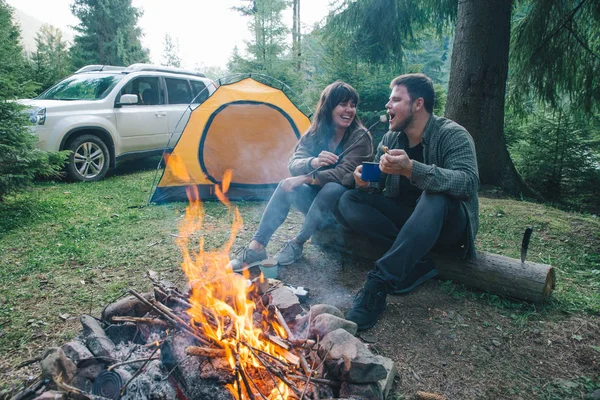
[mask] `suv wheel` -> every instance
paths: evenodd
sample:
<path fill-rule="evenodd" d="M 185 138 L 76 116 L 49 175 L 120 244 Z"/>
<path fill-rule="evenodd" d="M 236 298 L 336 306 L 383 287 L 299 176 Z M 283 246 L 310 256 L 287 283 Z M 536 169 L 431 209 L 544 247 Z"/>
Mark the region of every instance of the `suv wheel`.
<path fill-rule="evenodd" d="M 88 181 L 97 181 L 101 179 L 105 176 L 109 166 L 109 152 L 107 147 L 103 141 L 98 137 L 93 135 L 82 135 L 71 142 L 67 149 L 72 152 L 69 157 L 69 161 L 67 167 L 67 174 L 72 180 L 81 182 Z"/>

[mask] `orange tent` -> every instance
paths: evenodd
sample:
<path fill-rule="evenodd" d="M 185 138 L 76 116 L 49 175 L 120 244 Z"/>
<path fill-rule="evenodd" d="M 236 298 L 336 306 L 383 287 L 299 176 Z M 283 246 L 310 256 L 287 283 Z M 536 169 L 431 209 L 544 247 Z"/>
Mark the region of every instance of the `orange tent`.
<path fill-rule="evenodd" d="M 223 84 L 204 102 L 192 111 L 179 140 L 167 160 L 164 172 L 151 198 L 151 202 L 183 201 L 187 199 L 185 191 L 189 186 L 198 186 L 201 200 L 214 198 L 214 186 L 222 181 L 225 171 L 232 170 L 232 181 L 227 195 L 231 199 L 267 199 L 280 181 L 289 176 L 287 164 L 297 142 L 310 125 L 309 118 L 293 104 L 283 91 L 247 77 L 235 83 Z"/>

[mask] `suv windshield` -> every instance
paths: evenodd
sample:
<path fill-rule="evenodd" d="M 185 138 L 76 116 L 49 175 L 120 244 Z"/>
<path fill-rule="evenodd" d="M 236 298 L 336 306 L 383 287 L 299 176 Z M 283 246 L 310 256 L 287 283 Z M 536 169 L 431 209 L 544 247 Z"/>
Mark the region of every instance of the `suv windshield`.
<path fill-rule="evenodd" d="M 124 76 L 123 74 L 117 74 L 103 75 L 95 74 L 93 75 L 74 75 L 60 82 L 40 95 L 37 99 L 62 100 L 97 100 L 106 97 L 112 89 Z"/>

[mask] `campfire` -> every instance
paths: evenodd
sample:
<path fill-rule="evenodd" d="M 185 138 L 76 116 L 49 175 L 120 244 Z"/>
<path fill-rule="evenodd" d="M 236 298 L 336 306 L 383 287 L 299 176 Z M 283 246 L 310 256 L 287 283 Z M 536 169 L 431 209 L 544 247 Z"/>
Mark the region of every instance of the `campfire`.
<path fill-rule="evenodd" d="M 189 203 L 176 240 L 183 255 L 182 268 L 189 282 L 184 292 L 150 272 L 154 292 L 141 294 L 129 289 L 130 295 L 104 308 L 100 321 L 90 316 L 81 316 L 83 330 L 79 338 L 58 348 L 48 350 L 41 361 L 42 375 L 16 398 L 52 398 L 58 393 L 66 397 L 126 399 L 146 398 L 157 399 L 224 399 L 249 400 L 319 399 L 341 397 L 383 399 L 389 392 L 396 370 L 392 360 L 373 355 L 363 343 L 355 337 L 356 325 L 344 319 L 340 311 L 328 305 L 315 305 L 305 312 L 291 288 L 276 280 L 266 279 L 261 274 L 253 279 L 249 270 L 240 275 L 232 272 L 228 255 L 243 221 L 238 210 L 226 197 L 231 177 L 230 170 L 214 189 L 218 198 L 227 207 L 232 226 L 228 241 L 216 251 L 205 251 L 203 236 L 196 244 L 192 240 L 198 232 L 203 232 L 204 209 L 196 190 L 188 190 Z M 186 179 L 186 170 L 174 168 L 181 179 Z"/>

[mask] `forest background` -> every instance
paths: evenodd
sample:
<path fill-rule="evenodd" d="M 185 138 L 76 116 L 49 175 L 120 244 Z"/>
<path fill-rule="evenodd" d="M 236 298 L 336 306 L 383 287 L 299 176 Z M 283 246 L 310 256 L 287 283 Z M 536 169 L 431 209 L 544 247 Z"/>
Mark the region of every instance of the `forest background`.
<path fill-rule="evenodd" d="M 341 0 L 330 4 L 330 14 L 309 32 L 301 32 L 301 0 L 241 0 L 232 11 L 246 16 L 252 39 L 246 41 L 244 49 L 234 49 L 226 69 L 212 68 L 202 71 L 215 80 L 231 73 L 262 73 L 280 80 L 290 87 L 292 99 L 314 108 L 320 91 L 334 80 L 341 79 L 353 85 L 362 96 L 358 114 L 366 125 L 374 123 L 384 111 L 391 79 L 402 73 L 423 72 L 434 80 L 438 98 L 434 113 L 454 119 L 469 130 L 477 146 L 481 184 L 500 187 L 513 195 L 535 198 L 563 208 L 596 213 L 600 210 L 600 136 L 599 104 L 600 94 L 600 3 L 590 0 L 472 0 L 459 2 L 455 0 Z M 126 65 L 149 61 L 148 51 L 142 44 L 143 33 L 137 23 L 143 11 L 133 6 L 130 0 L 74 0 L 70 10 L 80 20 L 72 45 L 65 41 L 59 29 L 50 25 L 44 25 L 36 35 L 36 51 L 27 54 L 21 47 L 19 30 L 11 18 L 12 10 L 4 0 L 0 0 L 0 128 L 8 133 L 0 143 L 19 163 L 20 176 L 14 173 L 15 165 L 7 154 L 0 165 L 5 179 L 0 179 L 0 196 L 18 190 L 40 175 L 55 175 L 64 157 L 35 150 L 32 139 L 23 134 L 22 119 L 11 99 L 35 96 L 86 64 Z M 166 34 L 162 64 L 173 66 L 181 65 L 177 39 Z M 292 7 L 293 21 L 285 21 L 282 14 Z M 373 132 L 376 140 L 380 139 L 386 128 L 381 126 Z M 12 181 L 5 171 L 13 168 Z"/>

